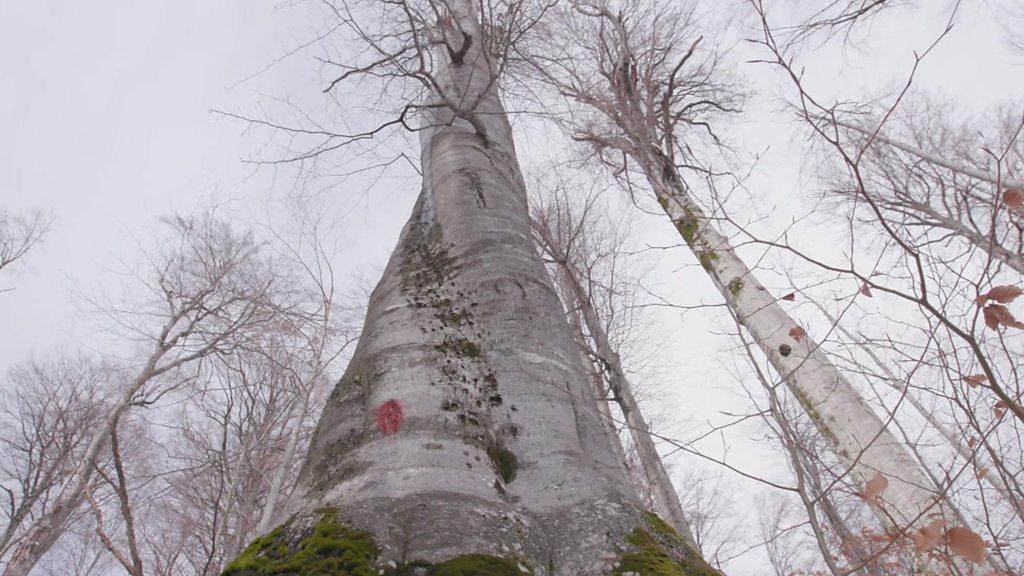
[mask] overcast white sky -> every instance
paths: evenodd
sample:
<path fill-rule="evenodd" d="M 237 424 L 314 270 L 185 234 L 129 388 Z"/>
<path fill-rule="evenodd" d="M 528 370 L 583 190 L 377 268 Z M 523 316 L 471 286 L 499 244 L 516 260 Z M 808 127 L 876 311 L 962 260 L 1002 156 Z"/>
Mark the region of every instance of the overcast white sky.
<path fill-rule="evenodd" d="M 239 216 L 259 223 L 279 210 L 272 201 L 293 188 L 287 174 L 253 170 L 240 159 L 257 153 L 264 140 L 246 133 L 239 123 L 216 118 L 210 108 L 250 111 L 275 108 L 274 98 L 287 97 L 316 106 L 323 86 L 312 51 L 300 51 L 270 67 L 272 63 L 313 38 L 318 28 L 306 3 L 249 0 L 93 1 L 58 0 L 27 2 L 0 0 L 0 207 L 15 212 L 41 207 L 55 216 L 52 232 L 24 265 L 0 278 L 0 288 L 16 287 L 0 295 L 0 373 L 27 356 L 94 346 L 97 326 L 79 312 L 75 294 L 95 296 L 120 282 L 116 271 L 138 258 L 137 239 L 144 239 L 158 216 L 222 200 Z M 729 377 L 728 338 L 707 336 L 729 327 L 713 311 L 688 314 L 660 313 L 654 322 L 662 347 L 658 381 L 661 402 L 651 410 L 667 416 L 664 433 L 686 438 L 726 410 L 736 410 L 742 392 Z M 920 69 L 918 86 L 956 101 L 969 110 L 981 110 L 1024 94 L 1021 53 L 1009 53 L 989 1 L 967 0 L 953 32 Z M 945 1 L 927 0 L 928 9 L 897 11 L 872 26 L 871 42 L 861 50 L 819 50 L 804 57 L 812 88 L 821 96 L 876 96 L 898 85 L 910 68 L 913 50 L 925 48 L 942 28 Z M 768 67 L 742 64 L 738 69 L 755 96 L 732 136 L 748 152 L 768 150 L 750 184 L 759 210 L 775 207 L 779 223 L 801 215 L 814 196 L 814 167 L 800 164 L 805 152 L 788 119 L 778 112 L 779 81 Z M 402 178 L 382 180 L 369 194 L 356 183 L 346 183 L 324 193 L 325 207 L 339 221 L 337 270 L 343 284 L 351 273 L 365 274 L 384 264 L 418 190 L 405 171 Z M 681 304 L 717 301 L 710 284 L 684 250 L 661 253 L 652 282 L 666 298 Z M 779 459 L 756 440 L 756 430 L 749 428 L 729 435 L 730 459 L 755 471 L 775 469 Z M 667 220 L 637 214 L 637 227 L 650 244 L 671 245 L 676 241 Z M 807 225 L 792 238 L 796 244 L 827 236 L 822 229 Z M 736 563 L 737 573 L 755 573 L 762 561 L 753 556 Z M 544 142 L 522 138 L 520 150 L 543 150 Z M 677 470 L 696 465 L 692 460 L 673 458 Z"/>

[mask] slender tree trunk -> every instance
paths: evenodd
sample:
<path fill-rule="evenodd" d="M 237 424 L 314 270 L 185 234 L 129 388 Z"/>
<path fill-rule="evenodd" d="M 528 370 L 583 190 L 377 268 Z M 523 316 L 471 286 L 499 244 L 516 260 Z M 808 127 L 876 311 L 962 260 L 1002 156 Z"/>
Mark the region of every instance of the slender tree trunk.
<path fill-rule="evenodd" d="M 615 400 L 619 405 L 636 448 L 639 462 L 653 493 L 658 511 L 692 546 L 696 546 L 691 527 L 683 512 L 677 493 L 661 460 L 648 425 L 637 404 L 630 384 L 622 367 L 621 358 L 611 345 L 604 327 L 589 294 L 581 284 L 578 273 L 568 261 L 561 248 L 552 241 L 547 241 L 548 246 L 563 274 L 564 281 L 571 293 L 571 297 L 577 306 L 596 349 L 598 360 L 611 388 Z"/>
<path fill-rule="evenodd" d="M 628 457 L 619 434 L 615 420 L 611 413 L 604 387 L 604 380 L 601 374 L 595 373 L 590 375 L 591 387 L 597 401 L 597 410 L 603 424 L 613 450 L 623 469 L 628 471 L 630 466 Z M 634 484 L 634 487 L 639 495 L 639 487 Z"/>
<path fill-rule="evenodd" d="M 609 406 L 603 373 L 593 369 L 588 371 L 589 380 L 596 402 L 596 408 L 612 448 L 624 470 L 629 470 L 629 461 Z M 566 315 L 584 365 L 589 368 L 594 365 L 588 353 L 589 348 L 586 342 L 580 312 L 574 296 L 568 286 L 569 279 L 565 278 L 566 272 L 560 265 L 558 269 L 560 279 L 556 284 L 556 289 L 561 287 L 561 299 L 566 308 Z M 639 487 L 634 485 L 639 494 Z"/>
<path fill-rule="evenodd" d="M 118 424 L 116 420 L 110 431 L 110 440 L 112 456 L 116 475 L 116 483 L 114 487 L 119 503 L 121 515 L 124 522 L 124 530 L 131 564 L 124 567 L 134 576 L 144 576 L 144 571 L 142 557 L 139 550 L 136 529 L 135 517 L 129 497 L 129 491 L 120 448 L 119 434 L 117 428 Z"/>
<path fill-rule="evenodd" d="M 952 161 L 907 143 L 890 138 L 881 133 L 878 129 L 868 129 L 846 121 L 832 120 L 837 125 L 851 130 L 864 136 L 884 143 L 892 147 L 903 151 L 934 165 L 990 183 L 1000 185 L 1004 188 L 1024 188 L 1024 183 L 1006 179 L 990 173 L 977 169 L 966 164 Z"/>
<path fill-rule="evenodd" d="M 789 315 L 738 256 L 726 237 L 716 230 L 702 209 L 693 201 L 671 162 L 657 150 L 649 147 L 637 158 L 661 205 L 741 323 L 799 401 L 821 434 L 827 439 L 858 485 L 863 486 L 877 474 L 889 482 L 882 496 L 882 505 L 873 508 L 885 524 L 906 528 L 926 519 L 929 513 L 938 512 L 935 486 L 909 453 L 820 348 Z"/>
<path fill-rule="evenodd" d="M 256 532 L 262 534 L 270 530 L 283 489 L 284 480 L 295 456 L 302 427 L 307 412 L 312 383 L 310 383 L 296 407 L 297 412 L 292 419 L 292 424 L 282 459 L 275 471 Z"/>
<path fill-rule="evenodd" d="M 987 254 L 992 258 L 1001 262 L 1018 273 L 1024 274 L 1024 255 L 1000 245 L 992 235 L 984 235 L 966 225 L 961 221 L 939 211 L 927 204 L 915 203 L 914 209 L 918 210 L 920 218 L 935 221 L 938 226 L 960 236 Z"/>
<path fill-rule="evenodd" d="M 858 346 L 868 355 L 885 376 L 885 383 L 901 394 L 914 409 L 943 437 L 959 456 L 967 462 L 972 462 L 980 477 L 993 488 L 1023 522 L 1024 520 L 1024 510 L 1011 490 L 1004 482 L 1000 473 L 981 473 L 985 468 L 984 463 L 975 451 L 965 446 L 961 438 L 935 416 L 933 411 L 924 406 L 913 391 L 907 388 L 902 382 L 871 348 L 863 343 L 851 333 L 821 305 L 815 303 L 818 308 L 839 332 Z"/>
<path fill-rule="evenodd" d="M 364 330 L 345 375 L 328 399 L 288 510 L 291 519 L 281 528 L 288 534 L 332 511 L 340 522 L 371 535 L 379 548 L 375 562 L 412 563 L 470 562 L 469 554 L 487 555 L 493 561 L 518 562 L 550 576 L 602 575 L 627 547 L 628 535 L 646 525 L 636 495 L 609 444 L 581 358 L 530 234 L 526 195 L 506 115 L 499 101 L 472 2 L 451 0 L 447 5 L 470 45 L 463 59 L 436 76 L 463 102 L 478 102 L 470 119 L 439 107 L 421 132 L 423 189 L 383 276 L 370 298 Z M 680 558 L 706 566 L 691 549 Z"/>

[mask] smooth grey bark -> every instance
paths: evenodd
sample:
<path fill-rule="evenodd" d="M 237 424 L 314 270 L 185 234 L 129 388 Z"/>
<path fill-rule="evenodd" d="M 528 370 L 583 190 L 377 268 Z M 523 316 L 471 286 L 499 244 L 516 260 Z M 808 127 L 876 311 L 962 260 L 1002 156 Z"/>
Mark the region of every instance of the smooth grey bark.
<path fill-rule="evenodd" d="M 614 418 L 611 413 L 603 376 L 601 372 L 596 370 L 591 370 L 588 377 L 596 402 L 596 408 L 609 439 L 610 444 L 624 470 L 629 470 L 629 460 L 624 447 Z M 558 267 L 559 279 L 556 283 L 556 288 L 561 288 L 561 299 L 566 308 L 565 313 L 575 340 L 579 349 L 584 366 L 593 367 L 589 353 L 589 348 L 585 340 L 585 336 L 579 310 L 572 294 L 568 287 L 569 280 L 565 278 L 566 273 L 563 267 Z M 634 478 L 634 486 L 639 494 L 643 494 L 636 484 Z"/>
<path fill-rule="evenodd" d="M 564 283 L 569 291 L 571 300 L 578 309 L 593 343 L 601 370 L 607 379 L 615 400 L 619 405 L 634 444 L 643 473 L 653 493 L 658 512 L 682 535 L 691 546 L 697 546 L 690 524 L 683 511 L 676 491 L 660 457 L 648 424 L 637 403 L 630 383 L 625 376 L 620 356 L 610 343 L 607 333 L 594 305 L 591 295 L 582 285 L 578 272 L 570 262 L 560 246 L 542 230 L 538 233 L 544 238 L 547 249 L 551 252 L 556 264 L 561 270 Z"/>
<path fill-rule="evenodd" d="M 436 76 L 459 97 L 447 94 L 444 101 L 477 102 L 470 117 L 437 107 L 421 131 L 422 191 L 383 276 L 370 297 L 364 330 L 345 374 L 327 402 L 287 513 L 306 514 L 325 506 L 336 508 L 341 519 L 376 536 L 382 562 L 441 561 L 469 553 L 515 556 L 545 573 L 559 576 L 601 574 L 621 551 L 627 534 L 642 523 L 638 500 L 607 439 L 579 353 L 529 231 L 527 199 L 506 114 L 496 92 L 488 58 L 475 41 L 462 60 Z M 376 411 L 391 400 L 400 404 L 405 419 L 396 432 L 388 435 L 374 422 Z M 448 2 L 457 24 L 473 39 L 481 35 L 471 2 Z"/>

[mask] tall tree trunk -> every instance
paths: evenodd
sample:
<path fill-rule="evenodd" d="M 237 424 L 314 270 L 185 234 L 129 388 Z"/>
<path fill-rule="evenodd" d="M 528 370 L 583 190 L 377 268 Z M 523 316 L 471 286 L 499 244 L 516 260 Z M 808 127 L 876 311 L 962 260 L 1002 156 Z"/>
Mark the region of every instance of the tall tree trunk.
<path fill-rule="evenodd" d="M 917 216 L 923 220 L 930 220 L 938 226 L 959 236 L 986 253 L 992 258 L 999 261 L 1020 274 L 1024 274 L 1024 255 L 1000 245 L 996 240 L 995 235 L 983 234 L 973 229 L 960 220 L 953 218 L 925 202 L 918 202 L 911 207 L 917 211 Z"/>
<path fill-rule="evenodd" d="M 560 296 L 566 308 L 566 316 L 583 361 L 584 366 L 592 369 L 588 371 L 589 380 L 596 402 L 597 411 L 609 440 L 611 447 L 623 469 L 629 470 L 629 460 L 624 447 L 615 421 L 611 413 L 607 397 L 607 392 L 602 371 L 597 370 L 594 366 L 589 355 L 589 348 L 583 328 L 580 311 L 575 298 L 568 287 L 569 280 L 564 277 L 566 273 L 563 267 L 559 267 L 560 278 L 556 283 L 556 289 L 561 287 Z M 640 492 L 634 481 L 634 487 Z"/>
<path fill-rule="evenodd" d="M 941 511 L 936 504 L 937 489 L 913 457 L 820 348 L 780 305 L 737 254 L 726 237 L 717 230 L 702 209 L 693 201 L 670 160 L 649 145 L 636 156 L 659 202 L 741 323 L 801 404 L 821 434 L 827 439 L 858 485 L 863 486 L 878 474 L 889 482 L 882 496 L 882 505 L 873 508 L 885 524 L 905 528 L 926 520 L 929 514 Z"/>
<path fill-rule="evenodd" d="M 908 153 L 931 164 L 945 168 L 957 173 L 963 174 L 971 177 L 1007 188 L 1024 188 L 1024 182 L 1014 181 L 973 167 L 963 162 L 956 162 L 907 143 L 892 139 L 880 132 L 881 126 L 871 129 L 865 128 L 856 124 L 839 120 L 831 120 L 838 126 L 852 130 L 871 140 L 876 140 Z"/>
<path fill-rule="evenodd" d="M 697 545 L 690 525 L 684 514 L 676 491 L 662 462 L 647 422 L 640 410 L 633 393 L 631 384 L 625 376 L 620 356 L 610 343 L 607 333 L 594 305 L 591 295 L 582 285 L 578 272 L 570 262 L 560 246 L 551 238 L 545 238 L 545 242 L 560 269 L 565 283 L 593 342 L 601 369 L 607 379 L 615 400 L 619 405 L 632 438 L 643 473 L 653 493 L 658 512 L 693 546 Z"/>
<path fill-rule="evenodd" d="M 285 508 L 291 519 L 252 545 L 226 573 L 255 574 L 251 566 L 272 561 L 281 543 L 299 551 L 320 545 L 319 535 L 337 536 L 359 531 L 359 542 L 371 536 L 376 550 L 349 548 L 349 562 L 368 555 L 367 564 L 456 564 L 467 573 L 508 573 L 520 565 L 540 574 L 567 576 L 603 574 L 619 559 L 623 568 L 640 561 L 627 550 L 638 543 L 636 530 L 658 531 L 663 524 L 644 515 L 594 408 L 595 400 L 579 353 L 529 231 L 527 198 L 505 112 L 497 94 L 472 2 L 450 0 L 451 15 L 471 43 L 463 58 L 436 75 L 452 92 L 445 101 L 478 102 L 470 117 L 438 107 L 421 132 L 422 191 L 383 276 L 370 298 L 363 333 L 345 374 L 327 401 L 293 497 Z M 683 562 L 713 573 L 693 550 L 674 537 L 680 560 L 671 560 L 657 539 L 653 541 L 666 562 Z M 334 549 L 346 549 L 350 540 L 334 540 Z"/>

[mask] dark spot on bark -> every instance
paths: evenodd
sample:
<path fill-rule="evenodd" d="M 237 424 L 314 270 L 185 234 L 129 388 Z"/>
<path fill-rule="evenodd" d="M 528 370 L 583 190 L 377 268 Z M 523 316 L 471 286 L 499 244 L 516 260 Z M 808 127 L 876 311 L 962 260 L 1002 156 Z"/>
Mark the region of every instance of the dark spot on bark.
<path fill-rule="evenodd" d="M 466 179 L 467 186 L 475 195 L 478 207 L 482 208 L 486 208 L 486 200 L 484 194 L 484 187 L 480 176 L 475 172 L 467 168 L 459 168 L 458 173 Z"/>
<path fill-rule="evenodd" d="M 511 483 L 516 477 L 518 466 L 518 459 L 514 453 L 500 445 L 494 445 L 488 448 L 487 453 L 493 464 L 495 471 L 505 484 Z"/>

